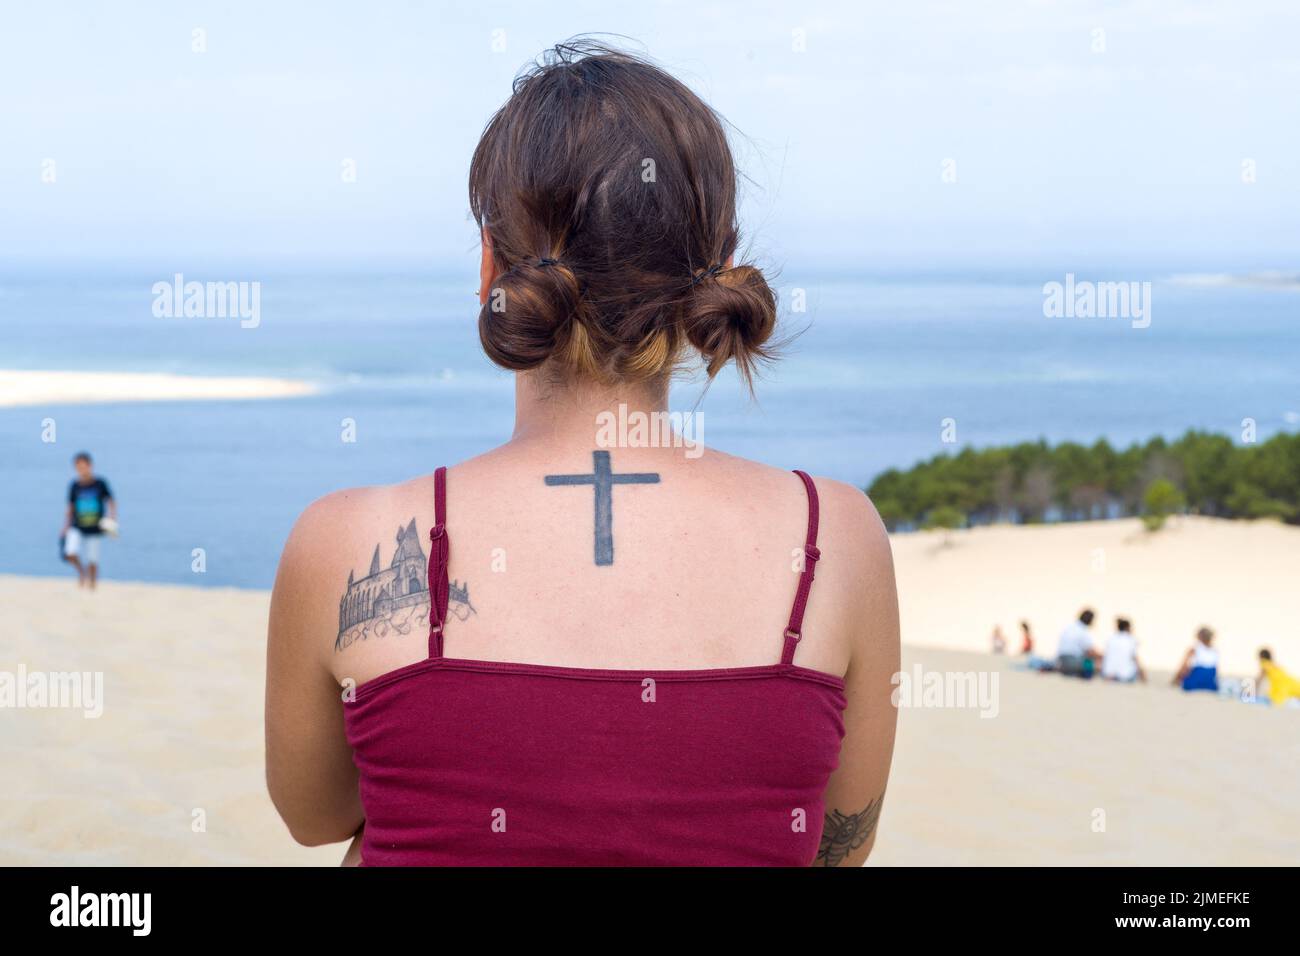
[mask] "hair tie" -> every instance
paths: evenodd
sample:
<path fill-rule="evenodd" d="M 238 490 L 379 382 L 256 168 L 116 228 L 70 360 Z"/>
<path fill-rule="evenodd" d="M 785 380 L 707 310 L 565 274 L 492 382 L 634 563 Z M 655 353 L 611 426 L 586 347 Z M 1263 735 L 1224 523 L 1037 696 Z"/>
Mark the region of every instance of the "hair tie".
<path fill-rule="evenodd" d="M 538 267 L 546 267 L 558 264 L 558 260 L 554 258 L 544 257 L 538 259 Z"/>
<path fill-rule="evenodd" d="M 694 287 L 707 278 L 714 277 L 718 275 L 722 270 L 722 264 L 716 264 L 693 275 L 690 286 Z"/>

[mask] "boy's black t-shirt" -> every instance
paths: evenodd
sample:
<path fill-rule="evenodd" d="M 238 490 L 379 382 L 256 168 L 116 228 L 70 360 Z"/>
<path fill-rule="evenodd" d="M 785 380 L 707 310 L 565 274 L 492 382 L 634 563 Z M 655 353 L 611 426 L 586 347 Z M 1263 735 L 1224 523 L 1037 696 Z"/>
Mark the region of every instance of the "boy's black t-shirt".
<path fill-rule="evenodd" d="M 77 480 L 73 480 L 70 487 L 68 500 L 73 509 L 73 526 L 83 534 L 101 534 L 100 521 L 106 514 L 105 501 L 112 498 L 112 494 L 107 483 L 101 478 L 96 478 L 88 484 L 82 484 Z"/>

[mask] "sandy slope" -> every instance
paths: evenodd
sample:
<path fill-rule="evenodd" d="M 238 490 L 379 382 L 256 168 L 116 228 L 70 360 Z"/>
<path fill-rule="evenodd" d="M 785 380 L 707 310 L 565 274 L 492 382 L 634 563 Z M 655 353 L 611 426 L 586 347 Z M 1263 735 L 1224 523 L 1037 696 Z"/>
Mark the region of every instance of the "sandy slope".
<path fill-rule="evenodd" d="M 1034 527 L 999 526 L 945 534 L 938 532 L 895 536 L 894 547 L 905 642 L 916 645 L 980 651 L 988 650 L 994 624 L 1000 624 L 1009 640 L 1018 640 L 1018 620 L 1029 619 L 1041 649 L 1054 655 L 1060 630 L 1086 605 L 1099 612 L 1093 639 L 1099 649 L 1112 632 L 1115 615 L 1131 617 L 1144 664 L 1175 670 L 1199 625 L 1215 628 L 1224 669 L 1238 674 L 1255 674 L 1259 646 L 1269 645 L 1285 666 L 1300 672 L 1300 528 L 1273 522 L 1246 522 L 1190 517 L 1176 519 L 1155 535 L 1145 532 L 1137 519 Z"/>
<path fill-rule="evenodd" d="M 268 596 L 265 592 L 106 582 L 94 596 L 78 591 L 74 581 L 0 576 L 0 602 L 6 609 L 8 639 L 0 651 L 0 669 L 13 671 L 20 661 L 30 670 L 104 671 L 104 715 L 91 720 L 72 710 L 0 710 L 0 748 L 9 771 L 6 799 L 0 803 L 0 863 L 164 864 L 329 863 L 340 858 L 342 850 L 298 848 L 280 824 L 264 788 L 262 727 L 265 624 Z M 206 832 L 192 832 L 194 810 L 206 812 Z"/>
<path fill-rule="evenodd" d="M 871 865 L 1295 865 L 1300 859 L 1300 710 L 1280 710 L 1176 690 L 1162 680 L 1146 686 L 1126 686 L 1011 670 L 1012 662 L 985 654 L 905 648 L 904 668 L 997 675 L 996 716 L 981 718 L 979 707 L 901 709 L 893 772 Z"/>

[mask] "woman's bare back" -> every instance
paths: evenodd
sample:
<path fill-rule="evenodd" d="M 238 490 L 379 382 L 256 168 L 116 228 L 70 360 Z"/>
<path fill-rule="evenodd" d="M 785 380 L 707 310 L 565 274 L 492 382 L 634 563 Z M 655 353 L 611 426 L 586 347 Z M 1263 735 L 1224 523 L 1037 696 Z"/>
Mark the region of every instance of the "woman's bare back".
<path fill-rule="evenodd" d="M 451 593 L 444 651 L 450 657 L 596 668 L 690 669 L 762 665 L 779 661 L 784 630 L 803 560 L 808 501 L 796 475 L 713 451 L 688 459 L 681 449 L 588 449 L 508 445 L 448 470 Z M 320 558 L 318 601 L 322 616 L 338 611 L 338 624 L 322 631 L 320 642 L 336 680 L 360 683 L 427 656 L 429 601 L 424 569 L 434 517 L 431 474 L 398 485 L 341 492 L 313 506 L 321 518 L 337 527 L 336 547 Z M 795 663 L 843 677 L 853 652 L 856 610 L 872 579 L 886 569 L 870 567 L 882 535 L 866 497 L 849 486 L 823 479 L 817 481 L 823 514 L 816 582 Z"/>

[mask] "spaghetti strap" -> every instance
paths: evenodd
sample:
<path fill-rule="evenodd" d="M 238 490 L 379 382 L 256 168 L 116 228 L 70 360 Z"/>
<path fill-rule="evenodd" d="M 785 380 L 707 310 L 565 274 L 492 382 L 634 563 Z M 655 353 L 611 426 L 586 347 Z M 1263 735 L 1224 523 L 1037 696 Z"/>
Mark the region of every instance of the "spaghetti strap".
<path fill-rule="evenodd" d="M 796 647 L 801 638 L 802 622 L 814 576 L 814 565 L 821 556 L 816 544 L 819 518 L 819 502 L 814 482 L 807 473 L 796 469 L 795 474 L 799 476 L 805 487 L 808 499 L 808 521 L 806 539 L 804 547 L 804 562 L 788 624 L 785 631 L 781 664 L 792 665 Z"/>
<path fill-rule="evenodd" d="M 430 658 L 441 658 L 443 654 L 443 630 L 446 619 L 449 599 L 448 565 L 449 561 L 449 540 L 446 528 L 446 467 L 438 467 L 434 473 L 435 503 L 435 525 L 430 531 L 430 552 L 428 566 L 428 587 L 430 596 L 428 654 Z"/>

